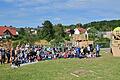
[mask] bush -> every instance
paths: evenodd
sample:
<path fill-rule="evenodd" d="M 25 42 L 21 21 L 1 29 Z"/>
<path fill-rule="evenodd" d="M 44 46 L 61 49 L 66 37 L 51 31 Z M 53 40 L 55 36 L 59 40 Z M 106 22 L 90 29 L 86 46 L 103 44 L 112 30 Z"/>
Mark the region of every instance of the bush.
<path fill-rule="evenodd" d="M 98 44 L 103 48 L 109 48 L 110 46 L 110 39 L 106 38 L 102 38 L 100 39 L 96 41 L 95 40 L 95 45 Z"/>

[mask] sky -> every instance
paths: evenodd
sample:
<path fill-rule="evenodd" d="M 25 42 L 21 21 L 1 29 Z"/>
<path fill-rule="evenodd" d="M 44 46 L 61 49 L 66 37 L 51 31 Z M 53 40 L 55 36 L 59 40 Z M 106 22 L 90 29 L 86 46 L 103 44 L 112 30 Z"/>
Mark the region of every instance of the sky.
<path fill-rule="evenodd" d="M 67 25 L 81 23 L 83 24 L 88 23 L 93 21 L 110 20 L 116 19 L 120 19 L 120 0 L 0 0 L 0 25 L 11 25 L 17 27 L 35 27 L 42 24 L 45 20 L 49 20 L 54 24 L 63 23 L 61 24 Z"/>

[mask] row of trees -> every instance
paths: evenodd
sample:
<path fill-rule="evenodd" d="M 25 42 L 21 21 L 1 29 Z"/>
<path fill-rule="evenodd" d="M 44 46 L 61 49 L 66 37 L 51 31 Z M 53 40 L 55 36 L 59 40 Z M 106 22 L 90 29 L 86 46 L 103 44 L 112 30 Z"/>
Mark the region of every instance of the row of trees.
<path fill-rule="evenodd" d="M 26 43 L 33 43 L 38 40 L 46 40 L 52 44 L 55 45 L 59 45 L 65 41 L 66 40 L 70 40 L 69 36 L 67 35 L 69 34 L 65 34 L 65 30 L 66 26 L 64 26 L 61 24 L 53 25 L 50 21 L 46 20 L 48 21 L 44 21 L 44 23 L 42 23 L 42 27 L 40 28 L 35 29 L 37 30 L 37 34 L 36 35 L 32 34 L 30 34 L 32 33 L 28 31 L 31 31 L 29 29 L 31 28 L 27 28 L 27 31 L 26 28 L 19 28 L 18 30 L 19 36 L 15 38 L 12 39 L 16 42 L 15 45 L 18 44 L 19 41 L 19 45 L 21 42 L 21 44 Z"/>
<path fill-rule="evenodd" d="M 62 43 L 66 40 L 70 40 L 70 38 L 67 33 L 66 35 L 65 32 L 64 32 L 66 28 L 73 29 L 74 29 L 79 26 L 80 27 L 86 28 L 86 29 L 90 28 L 89 31 L 90 35 L 89 33 L 89 36 L 91 40 L 100 40 L 99 43 L 101 40 L 100 39 L 103 37 L 98 36 L 97 33 L 103 31 L 110 31 L 114 29 L 116 27 L 120 26 L 120 20 L 103 21 L 93 22 L 86 24 L 83 25 L 79 23 L 80 24 L 73 25 L 75 24 L 66 26 L 61 24 L 53 25 L 50 21 L 46 20 L 48 21 L 44 21 L 44 24 L 43 22 L 42 27 L 38 27 L 37 30 L 37 35 L 34 35 L 29 32 L 24 29 L 26 28 L 22 28 L 18 29 L 19 35 L 18 37 L 13 39 L 13 40 L 18 41 L 22 43 L 27 43 L 25 42 L 33 43 L 38 40 L 44 40 L 42 39 L 46 40 L 51 43 L 55 45 L 58 45 Z"/>

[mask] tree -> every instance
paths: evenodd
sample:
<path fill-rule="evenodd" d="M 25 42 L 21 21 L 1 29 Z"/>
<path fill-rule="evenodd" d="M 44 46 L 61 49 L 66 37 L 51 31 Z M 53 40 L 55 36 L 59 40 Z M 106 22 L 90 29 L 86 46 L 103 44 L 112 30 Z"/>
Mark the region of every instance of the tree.
<path fill-rule="evenodd" d="M 26 35 L 26 32 L 24 28 L 20 28 L 18 31 L 19 34 L 23 36 Z"/>
<path fill-rule="evenodd" d="M 71 25 L 67 27 L 71 29 L 71 30 L 75 29 L 77 25 L 72 25 L 74 24 Z"/>
<path fill-rule="evenodd" d="M 54 37 L 54 31 L 53 26 L 51 22 L 47 20 L 48 21 L 46 21 L 42 24 L 43 26 L 42 34 L 44 39 L 46 39 L 48 41 L 52 40 Z"/>
<path fill-rule="evenodd" d="M 42 31 L 43 33 L 42 29 L 38 29 L 37 31 L 37 35 L 39 39 L 43 39 L 43 36 Z"/>
<path fill-rule="evenodd" d="M 83 27 L 81 23 L 79 23 L 75 25 L 78 27 Z"/>
<path fill-rule="evenodd" d="M 63 24 L 56 24 L 58 25 L 54 25 L 54 32 L 55 30 L 54 38 L 50 43 L 53 45 L 59 45 L 64 42 L 65 32 L 64 34 L 64 29 L 62 25 Z"/>
<path fill-rule="evenodd" d="M 99 31 L 110 31 L 119 26 L 120 26 L 120 20 L 114 20 L 108 21 L 104 20 L 104 21 L 93 22 L 85 24 L 84 25 L 85 28 L 92 27 L 93 27 Z"/>
<path fill-rule="evenodd" d="M 65 37 L 65 34 L 64 29 L 62 25 L 63 24 L 57 24 L 55 30 L 55 35 L 58 36 L 59 35 L 61 37 Z"/>
<path fill-rule="evenodd" d="M 89 36 L 89 38 L 93 40 L 94 42 L 95 40 L 96 38 L 97 40 L 97 36 L 96 36 L 98 31 L 97 30 L 96 28 L 92 27 L 88 30 Z"/>

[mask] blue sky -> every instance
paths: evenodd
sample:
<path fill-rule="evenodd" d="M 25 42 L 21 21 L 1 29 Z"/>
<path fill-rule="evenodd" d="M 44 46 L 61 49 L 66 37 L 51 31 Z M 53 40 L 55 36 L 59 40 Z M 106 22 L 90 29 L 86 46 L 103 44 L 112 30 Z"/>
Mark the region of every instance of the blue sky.
<path fill-rule="evenodd" d="M 82 24 L 87 23 L 93 21 L 107 20 L 120 19 L 120 0 L 0 0 L 0 25 L 12 25 L 18 27 L 26 27 L 24 26 L 36 27 L 37 25 L 41 25 L 45 20 L 49 20 L 54 24 L 62 23 L 63 24 L 67 25 L 71 24 L 84 23 Z"/>

